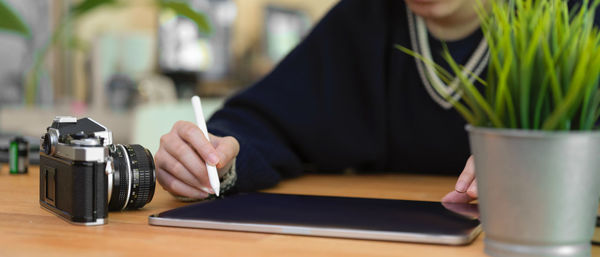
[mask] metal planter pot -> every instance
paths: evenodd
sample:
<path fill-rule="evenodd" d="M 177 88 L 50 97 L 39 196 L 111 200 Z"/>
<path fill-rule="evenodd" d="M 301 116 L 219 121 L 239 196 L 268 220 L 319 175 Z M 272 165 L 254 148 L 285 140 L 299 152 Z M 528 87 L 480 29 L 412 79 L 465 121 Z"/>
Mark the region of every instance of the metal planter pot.
<path fill-rule="evenodd" d="M 483 128 L 467 126 L 472 152 L 474 157 L 479 196 L 479 206 L 485 238 L 485 252 L 492 256 L 591 256 L 591 241 L 593 235 L 600 192 L 600 132 L 550 132 Z"/>

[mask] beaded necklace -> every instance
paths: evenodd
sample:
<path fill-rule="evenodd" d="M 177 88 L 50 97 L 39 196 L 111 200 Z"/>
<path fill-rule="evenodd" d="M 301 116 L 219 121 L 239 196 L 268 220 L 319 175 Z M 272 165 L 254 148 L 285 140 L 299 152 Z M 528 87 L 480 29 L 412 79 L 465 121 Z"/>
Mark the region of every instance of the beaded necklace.
<path fill-rule="evenodd" d="M 452 107 L 452 102 L 460 100 L 462 93 L 458 88 L 460 80 L 456 75 L 449 85 L 445 84 L 436 73 L 433 65 L 426 63 L 415 57 L 415 61 L 417 66 L 418 72 L 427 92 L 435 102 L 445 109 L 449 109 Z M 414 51 L 429 60 L 433 60 L 428 39 L 428 32 L 423 18 L 413 14 L 411 10 L 407 7 L 407 15 L 409 24 L 409 28 L 412 47 Z M 483 37 L 480 43 L 467 62 L 461 73 L 466 76 L 472 84 L 487 65 L 489 58 L 489 53 L 486 40 Z M 445 99 L 451 98 L 451 102 Z"/>

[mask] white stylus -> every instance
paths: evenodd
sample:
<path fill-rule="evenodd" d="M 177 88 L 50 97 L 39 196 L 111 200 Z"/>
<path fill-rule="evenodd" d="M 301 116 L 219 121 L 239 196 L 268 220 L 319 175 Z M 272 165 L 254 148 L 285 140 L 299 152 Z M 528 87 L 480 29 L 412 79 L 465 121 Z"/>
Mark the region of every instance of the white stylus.
<path fill-rule="evenodd" d="M 201 101 L 199 96 L 192 96 L 191 100 L 195 115 L 197 125 L 202 131 L 207 141 L 210 142 L 206 124 L 203 112 L 201 105 Z M 210 165 L 205 161 L 210 184 L 216 195 L 219 196 L 220 188 L 220 183 L 216 167 L 214 165 Z"/>

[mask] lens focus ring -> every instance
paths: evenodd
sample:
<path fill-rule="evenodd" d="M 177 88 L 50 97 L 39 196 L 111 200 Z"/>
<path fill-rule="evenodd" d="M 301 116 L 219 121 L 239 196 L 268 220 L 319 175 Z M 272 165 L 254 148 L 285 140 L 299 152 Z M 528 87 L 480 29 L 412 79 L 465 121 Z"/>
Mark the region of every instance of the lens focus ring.
<path fill-rule="evenodd" d="M 128 152 L 130 153 L 130 157 L 134 179 L 132 185 L 132 192 L 136 192 L 136 196 L 131 194 L 127 209 L 137 209 L 142 207 L 151 201 L 153 197 L 155 189 L 155 168 L 153 158 L 149 151 L 140 145 L 130 145 Z"/>
<path fill-rule="evenodd" d="M 151 153 L 146 149 L 140 145 L 117 145 L 116 151 L 111 153 L 113 159 L 115 170 L 113 174 L 113 190 L 111 198 L 109 202 L 109 210 L 136 209 L 140 208 L 152 200 L 155 189 L 155 168 L 153 159 Z"/>

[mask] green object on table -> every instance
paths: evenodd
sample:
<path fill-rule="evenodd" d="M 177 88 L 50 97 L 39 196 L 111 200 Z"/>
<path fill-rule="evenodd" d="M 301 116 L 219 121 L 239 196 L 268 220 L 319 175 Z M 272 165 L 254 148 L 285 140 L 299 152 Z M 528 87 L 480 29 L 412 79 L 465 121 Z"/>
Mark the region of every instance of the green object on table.
<path fill-rule="evenodd" d="M 24 174 L 28 172 L 28 163 L 29 165 L 28 157 L 28 153 L 29 149 L 27 141 L 21 137 L 17 137 L 10 141 L 9 150 L 9 170 L 10 174 Z"/>
<path fill-rule="evenodd" d="M 13 141 L 10 142 L 9 153 L 9 160 L 10 172 L 11 174 L 15 174 L 17 173 L 18 163 L 18 146 L 17 142 Z"/>

